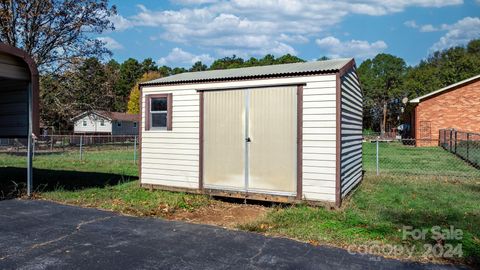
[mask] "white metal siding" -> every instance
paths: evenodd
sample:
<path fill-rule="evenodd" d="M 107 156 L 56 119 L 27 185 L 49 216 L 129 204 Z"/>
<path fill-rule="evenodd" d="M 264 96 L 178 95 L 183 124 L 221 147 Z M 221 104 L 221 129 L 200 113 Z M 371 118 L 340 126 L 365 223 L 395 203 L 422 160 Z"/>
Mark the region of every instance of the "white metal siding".
<path fill-rule="evenodd" d="M 199 154 L 199 95 L 196 90 L 239 88 L 293 84 L 304 84 L 303 113 L 303 199 L 310 200 L 335 201 L 335 180 L 336 114 L 335 110 L 336 90 L 336 75 L 331 75 L 256 80 L 185 85 L 159 86 L 153 86 L 143 87 L 142 101 L 144 110 L 145 94 L 173 93 L 173 116 L 172 123 L 173 127 L 171 131 L 161 130 L 155 130 L 145 131 L 145 111 L 142 111 L 142 167 L 141 182 L 147 184 L 154 184 L 178 187 L 198 188 Z"/>
<path fill-rule="evenodd" d="M 341 146 L 341 193 L 342 197 L 346 196 L 362 179 L 362 113 L 363 108 L 362 103 L 362 94 L 357 75 L 354 69 L 352 69 L 341 78 L 342 105 L 341 130 L 342 137 Z"/>
<path fill-rule="evenodd" d="M 192 85 L 173 91 L 163 87 L 147 87 L 143 88 L 142 102 L 142 118 L 141 179 L 142 183 L 147 184 L 152 184 L 186 188 L 198 188 L 199 164 L 199 94 L 193 89 L 187 89 Z M 172 130 L 151 130 L 145 131 L 145 96 L 149 94 L 158 94 L 161 93 L 172 93 L 172 117 Z"/>
<path fill-rule="evenodd" d="M 304 86 L 303 95 L 303 195 L 304 199 L 310 200 L 335 201 L 336 134 L 336 75 L 328 75 L 326 76 L 316 76 L 314 81 L 309 82 Z"/>

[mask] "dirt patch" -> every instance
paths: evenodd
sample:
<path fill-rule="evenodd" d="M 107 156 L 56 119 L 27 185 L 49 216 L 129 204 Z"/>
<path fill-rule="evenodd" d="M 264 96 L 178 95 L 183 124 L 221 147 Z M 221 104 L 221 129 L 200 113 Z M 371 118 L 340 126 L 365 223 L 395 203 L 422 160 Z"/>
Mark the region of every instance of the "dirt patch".
<path fill-rule="evenodd" d="M 264 206 L 235 203 L 221 202 L 216 201 L 207 206 L 201 207 L 192 211 L 177 211 L 167 218 L 169 219 L 183 221 L 194 223 L 214 225 L 229 228 L 235 228 L 240 225 L 252 222 L 260 219 L 272 209 Z"/>

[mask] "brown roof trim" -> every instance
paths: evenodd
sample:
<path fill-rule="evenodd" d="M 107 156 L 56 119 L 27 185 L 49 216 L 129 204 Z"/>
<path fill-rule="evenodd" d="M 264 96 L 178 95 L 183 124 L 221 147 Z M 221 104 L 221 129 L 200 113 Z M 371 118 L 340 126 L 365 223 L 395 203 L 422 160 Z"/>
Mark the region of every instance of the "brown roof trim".
<path fill-rule="evenodd" d="M 150 86 L 158 86 L 181 85 L 196 84 L 216 82 L 228 82 L 243 81 L 263 79 L 280 78 L 292 78 L 302 76 L 310 76 L 319 75 L 336 74 L 341 70 L 335 69 L 331 70 L 317 71 L 307 72 L 287 73 L 267 75 L 252 76 L 236 77 L 225 78 L 207 79 L 186 81 L 168 82 L 156 82 L 150 83 L 146 82 L 141 84 L 143 87 Z"/>
<path fill-rule="evenodd" d="M 39 114 L 39 75 L 36 63 L 30 55 L 26 52 L 20 49 L 4 43 L 0 43 L 0 52 L 12 55 L 22 59 L 27 65 L 29 69 L 31 77 L 32 101 L 33 105 L 32 116 L 32 123 L 33 133 L 38 136 L 40 135 L 39 128 L 40 117 Z"/>

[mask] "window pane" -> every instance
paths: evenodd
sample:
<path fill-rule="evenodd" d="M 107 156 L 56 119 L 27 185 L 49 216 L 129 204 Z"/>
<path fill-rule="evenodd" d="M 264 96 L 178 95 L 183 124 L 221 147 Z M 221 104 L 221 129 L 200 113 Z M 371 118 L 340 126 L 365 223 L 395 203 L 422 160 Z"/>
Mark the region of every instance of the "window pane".
<path fill-rule="evenodd" d="M 152 98 L 151 101 L 151 111 L 167 111 L 167 98 Z"/>
<path fill-rule="evenodd" d="M 154 113 L 152 114 L 151 115 L 151 127 L 166 127 L 167 125 L 167 114 L 165 113 Z"/>

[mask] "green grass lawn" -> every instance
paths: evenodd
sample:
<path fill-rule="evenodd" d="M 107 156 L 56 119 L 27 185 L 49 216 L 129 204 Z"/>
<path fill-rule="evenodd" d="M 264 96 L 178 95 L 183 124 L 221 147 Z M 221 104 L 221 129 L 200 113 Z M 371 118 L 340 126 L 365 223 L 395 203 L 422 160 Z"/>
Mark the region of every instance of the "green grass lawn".
<path fill-rule="evenodd" d="M 257 221 L 238 227 L 241 229 L 288 237 L 308 242 L 333 245 L 347 248 L 356 245 L 375 242 L 384 245 L 416 246 L 413 259 L 422 259 L 423 244 L 435 244 L 434 240 L 428 238 L 424 240 L 402 239 L 402 226 L 411 226 L 417 229 L 428 229 L 435 225 L 444 228 L 451 226 L 463 230 L 462 240 L 446 241 L 447 244 L 462 245 L 463 257 L 454 261 L 479 263 L 480 259 L 480 177 L 475 177 L 476 170 L 453 155 L 439 148 L 416 148 L 390 143 L 381 145 L 381 176 L 375 176 L 375 144 L 364 143 L 364 168 L 367 172 L 362 183 L 346 201 L 340 209 L 332 210 L 328 208 L 303 205 L 272 207 L 265 217 L 260 217 Z M 140 188 L 136 180 L 137 166 L 131 160 L 131 151 L 108 151 L 87 153 L 84 161 L 78 161 L 78 153 L 71 153 L 59 156 L 37 156 L 33 164 L 43 179 L 55 178 L 53 189 L 47 189 L 40 194 L 41 198 L 76 205 L 101 208 L 139 216 L 167 217 L 179 209 L 193 211 L 211 203 L 211 199 L 206 196 L 160 191 L 151 191 Z M 3 169 L 17 169 L 24 166 L 25 158 L 0 155 L 0 176 Z M 84 184 L 104 181 L 116 177 L 117 181 L 89 186 Z M 462 177 L 445 177 L 448 175 L 462 175 Z M 396 256 L 407 259 L 406 254 Z M 67 185 L 72 182 L 78 186 Z"/>

